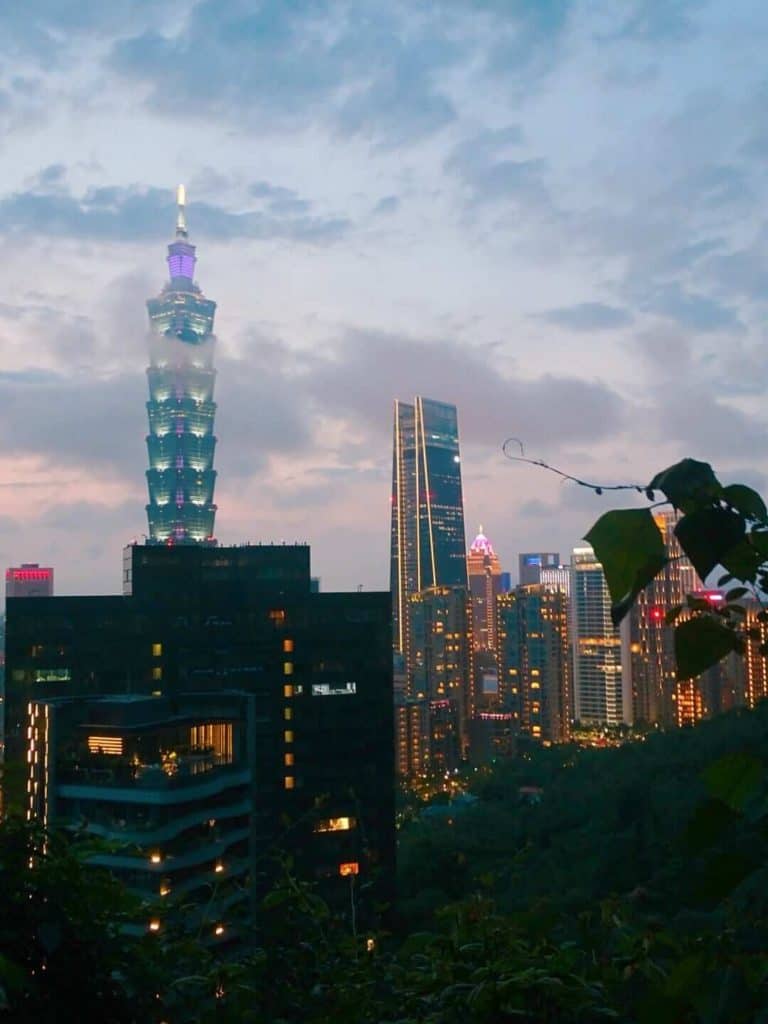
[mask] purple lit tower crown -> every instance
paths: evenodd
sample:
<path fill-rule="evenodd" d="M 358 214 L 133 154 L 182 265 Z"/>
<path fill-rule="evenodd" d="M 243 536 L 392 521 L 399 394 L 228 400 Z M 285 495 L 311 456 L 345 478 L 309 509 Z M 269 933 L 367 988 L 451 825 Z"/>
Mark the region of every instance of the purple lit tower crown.
<path fill-rule="evenodd" d="M 186 223 L 184 186 L 179 186 L 177 194 L 178 211 L 175 240 L 168 246 L 167 260 L 170 278 L 159 296 L 147 302 L 151 330 L 148 403 L 149 432 L 147 439 L 149 466 L 147 473 L 149 500 L 147 507 L 150 543 L 214 544 L 214 492 L 216 473 L 213 467 L 216 439 L 213 432 L 216 405 L 213 399 L 215 372 L 213 367 L 215 302 L 206 299 L 194 280 L 196 249 L 189 241 Z"/>

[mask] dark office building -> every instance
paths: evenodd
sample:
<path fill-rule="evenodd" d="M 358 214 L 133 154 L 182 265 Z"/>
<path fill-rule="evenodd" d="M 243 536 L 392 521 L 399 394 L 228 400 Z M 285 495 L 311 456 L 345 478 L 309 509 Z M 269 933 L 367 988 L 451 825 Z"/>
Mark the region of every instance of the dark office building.
<path fill-rule="evenodd" d="M 553 552 L 527 552 L 519 554 L 519 585 L 533 585 L 541 582 L 541 569 L 557 568 L 560 563 L 559 553 Z"/>
<path fill-rule="evenodd" d="M 379 878 L 386 897 L 394 863 L 393 718 L 390 595 L 385 593 L 312 593 L 307 546 L 251 546 L 215 548 L 184 546 L 135 546 L 126 550 L 123 596 L 43 598 L 7 601 L 7 758 L 26 763 L 31 713 L 53 698 L 89 697 L 155 698 L 158 710 L 153 719 L 158 757 L 169 752 L 162 737 L 165 702 L 178 709 L 174 714 L 193 714 L 195 696 L 236 692 L 249 696 L 255 742 L 246 767 L 254 776 L 252 821 L 258 820 L 256 855 L 262 865 L 268 851 L 284 848 L 294 856 L 298 872 L 321 879 L 338 878 L 348 901 L 350 877 Z M 94 724 L 86 716 L 77 727 Z M 87 716 L 98 713 L 89 702 Z M 125 751 L 130 736 L 122 734 Z"/>

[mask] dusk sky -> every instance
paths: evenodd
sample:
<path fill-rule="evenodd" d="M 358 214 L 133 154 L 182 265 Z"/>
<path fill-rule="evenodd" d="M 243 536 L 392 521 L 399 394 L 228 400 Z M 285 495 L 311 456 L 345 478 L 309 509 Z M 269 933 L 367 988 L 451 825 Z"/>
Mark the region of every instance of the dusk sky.
<path fill-rule="evenodd" d="M 119 592 L 121 546 L 145 533 L 147 300 L 166 281 L 165 246 L 173 237 L 175 185 L 187 184 L 189 235 L 198 248 L 197 280 L 217 304 L 217 535 L 222 542 L 307 540 L 324 589 L 388 588 L 392 400 L 421 394 L 459 406 L 468 544 L 481 521 L 508 569 L 522 550 L 570 550 L 601 511 L 616 503 L 502 457 L 505 437 L 522 438 L 528 455 L 597 481 L 646 480 L 684 454 L 711 461 L 722 477 L 767 489 L 766 316 L 768 309 L 768 7 L 760 0 L 428 0 L 262 0 L 25 0 L 0 7 L 0 227 L 4 255 L 0 301 L 0 557 L 4 566 L 30 560 L 55 565 L 58 593 Z"/>

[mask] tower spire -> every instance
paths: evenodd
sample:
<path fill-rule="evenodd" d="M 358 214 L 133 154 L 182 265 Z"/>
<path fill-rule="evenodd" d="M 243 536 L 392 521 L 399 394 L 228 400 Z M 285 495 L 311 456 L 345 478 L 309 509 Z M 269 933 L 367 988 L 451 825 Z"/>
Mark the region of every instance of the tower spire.
<path fill-rule="evenodd" d="M 188 235 L 186 220 L 186 192 L 184 184 L 178 184 L 176 193 L 177 209 L 176 237 L 186 239 Z"/>

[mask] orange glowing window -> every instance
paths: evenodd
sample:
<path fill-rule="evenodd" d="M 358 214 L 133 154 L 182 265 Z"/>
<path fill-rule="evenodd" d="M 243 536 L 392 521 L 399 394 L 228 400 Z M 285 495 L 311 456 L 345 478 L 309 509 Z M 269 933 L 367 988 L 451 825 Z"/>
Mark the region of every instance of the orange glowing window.
<path fill-rule="evenodd" d="M 284 765 L 289 767 L 294 765 L 294 754 L 289 752 L 284 755 Z"/>
<path fill-rule="evenodd" d="M 339 865 L 339 874 L 343 876 L 359 875 L 359 862 L 346 862 Z"/>
<path fill-rule="evenodd" d="M 285 639 L 283 642 L 283 651 L 286 653 L 292 653 L 294 650 L 294 641 L 291 639 Z"/>
<path fill-rule="evenodd" d="M 292 684 L 285 684 L 284 687 L 284 697 L 289 698 L 293 697 L 294 692 Z"/>
<path fill-rule="evenodd" d="M 320 833 L 338 831 L 345 831 L 353 829 L 356 823 L 354 818 L 347 816 L 342 817 L 322 819 L 315 823 L 314 831 Z"/>
<path fill-rule="evenodd" d="M 276 624 L 282 624 L 285 622 L 286 614 L 284 610 L 278 609 L 270 610 L 268 617 L 272 621 Z"/>
<path fill-rule="evenodd" d="M 289 791 L 295 787 L 295 778 L 292 776 L 284 776 L 284 788 Z"/>

